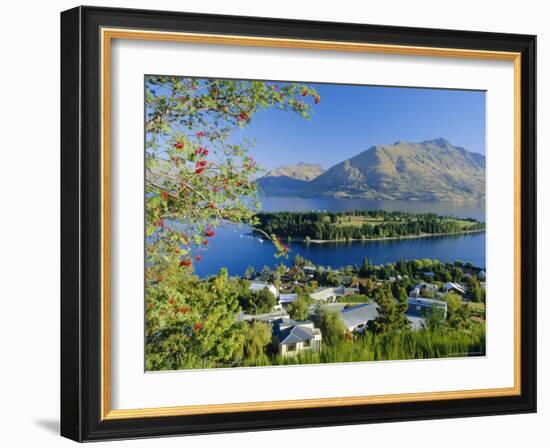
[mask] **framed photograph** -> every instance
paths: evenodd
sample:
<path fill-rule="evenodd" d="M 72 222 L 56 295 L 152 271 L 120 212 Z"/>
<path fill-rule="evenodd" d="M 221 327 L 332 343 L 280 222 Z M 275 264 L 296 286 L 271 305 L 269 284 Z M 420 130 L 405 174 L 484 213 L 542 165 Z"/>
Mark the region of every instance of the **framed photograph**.
<path fill-rule="evenodd" d="M 61 434 L 78 441 L 536 412 L 536 345 L 535 36 L 87 7 L 80 7 L 61 13 L 62 326 Z"/>

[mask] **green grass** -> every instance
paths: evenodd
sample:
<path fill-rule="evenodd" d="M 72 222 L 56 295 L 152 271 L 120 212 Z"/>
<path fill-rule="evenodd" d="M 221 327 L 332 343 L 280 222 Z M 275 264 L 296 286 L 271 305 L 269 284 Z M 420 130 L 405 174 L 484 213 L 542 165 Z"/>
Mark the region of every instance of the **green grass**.
<path fill-rule="evenodd" d="M 473 331 L 439 330 L 432 330 L 410 331 L 388 335 L 375 335 L 369 332 L 353 341 L 342 341 L 333 345 L 324 344 L 321 353 L 306 352 L 293 358 L 272 357 L 272 364 L 277 365 L 308 364 L 376 361 L 426 359 L 473 356 L 474 355 L 485 355 L 485 329 L 482 325 L 474 327 Z"/>

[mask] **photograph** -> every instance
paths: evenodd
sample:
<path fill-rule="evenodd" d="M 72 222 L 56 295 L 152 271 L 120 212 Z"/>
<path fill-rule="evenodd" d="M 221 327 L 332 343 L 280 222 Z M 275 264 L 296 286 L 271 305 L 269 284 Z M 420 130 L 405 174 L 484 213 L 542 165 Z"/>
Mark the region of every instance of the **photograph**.
<path fill-rule="evenodd" d="M 149 372 L 203 369 L 271 367 L 292 365 L 479 357 L 486 356 L 486 91 L 417 87 L 326 83 L 291 80 L 261 80 L 146 74 L 144 78 L 144 270 L 145 370 Z"/>
<path fill-rule="evenodd" d="M 79 6 L 61 12 L 60 85 L 60 262 L 61 337 L 54 340 L 60 355 L 60 428 L 61 436 L 80 442 L 243 432 L 321 428 L 370 424 L 369 441 L 387 443 L 387 436 L 370 434 L 388 423 L 413 425 L 484 416 L 483 431 L 465 431 L 461 446 L 473 437 L 494 446 L 499 430 L 485 431 L 488 422 L 501 429 L 500 415 L 536 413 L 538 391 L 537 296 L 537 137 L 537 27 L 511 25 L 521 12 L 502 13 L 493 25 L 456 26 L 456 16 L 472 21 L 470 9 L 435 16 L 393 8 L 385 20 L 366 14 L 316 16 L 309 7 L 285 19 L 278 4 L 273 14 L 235 13 L 225 4 L 218 13 Z M 432 433 L 434 444 L 457 432 L 446 428 Z M 23 205 L 34 195 L 14 195 Z M 406 444 L 412 431 L 398 431 Z M 40 164 L 49 177 L 56 171 Z"/>

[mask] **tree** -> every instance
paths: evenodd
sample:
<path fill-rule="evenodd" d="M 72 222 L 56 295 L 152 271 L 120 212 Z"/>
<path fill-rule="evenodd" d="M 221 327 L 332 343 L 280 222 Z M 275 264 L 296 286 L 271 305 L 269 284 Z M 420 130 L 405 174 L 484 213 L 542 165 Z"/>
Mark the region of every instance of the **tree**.
<path fill-rule="evenodd" d="M 259 208 L 256 198 L 256 183 L 252 180 L 261 169 L 248 153 L 252 142 L 231 140 L 235 130 L 247 126 L 259 110 L 274 108 L 295 113 L 306 119 L 310 117 L 313 104 L 319 103 L 319 96 L 313 88 L 295 83 L 278 84 L 269 82 L 187 78 L 166 76 L 147 76 L 145 81 L 146 175 L 146 232 L 149 239 L 147 261 L 151 271 L 155 271 L 159 260 L 178 262 L 182 270 L 191 270 L 194 263 L 201 260 L 199 252 L 208 246 L 208 240 L 215 236 L 215 228 L 224 223 L 245 223 L 253 226 L 256 222 L 255 215 Z M 276 247 L 279 255 L 285 254 L 289 249 L 272 235 L 267 235 Z M 174 226 L 174 221 L 185 226 Z"/>
<path fill-rule="evenodd" d="M 255 270 L 254 266 L 250 265 L 251 266 L 248 266 L 245 272 L 244 277 L 250 280 L 251 280 L 255 272 Z"/>
<path fill-rule="evenodd" d="M 474 302 L 485 302 L 485 290 L 481 286 L 477 276 L 473 275 L 468 278 L 467 284 L 467 294 L 470 299 Z"/>
<path fill-rule="evenodd" d="M 249 290 L 245 291 L 239 298 L 239 302 L 244 312 L 251 314 L 261 314 L 270 312 L 277 303 L 277 299 L 267 287 L 260 290 L 253 291 Z"/>
<path fill-rule="evenodd" d="M 318 306 L 315 313 L 314 318 L 315 325 L 320 328 L 324 340 L 326 344 L 334 344 L 343 340 L 347 331 L 340 313 L 336 311 L 331 311 Z"/>
<path fill-rule="evenodd" d="M 397 306 L 396 304 L 398 316 L 399 315 L 403 315 L 407 312 L 408 308 L 408 296 L 407 292 L 405 288 L 401 286 L 398 287 L 397 296 Z"/>
<path fill-rule="evenodd" d="M 325 271 L 324 276 L 323 283 L 329 286 L 339 286 L 341 283 L 341 276 L 339 272 L 335 270 L 328 270 L 330 271 Z"/>
<path fill-rule="evenodd" d="M 360 278 L 366 278 L 370 275 L 371 271 L 371 265 L 366 257 L 364 257 L 362 263 L 362 264 L 358 272 L 358 274 Z"/>
<path fill-rule="evenodd" d="M 267 365 L 269 361 L 266 353 L 266 349 L 272 340 L 272 333 L 270 325 L 266 323 L 258 321 L 253 321 L 252 323 L 244 322 L 240 323 L 238 328 L 237 347 L 235 353 L 235 358 L 239 365 L 247 366 L 260 365 Z"/>
<path fill-rule="evenodd" d="M 259 206 L 254 179 L 261 169 L 249 154 L 252 143 L 235 137 L 235 131 L 248 125 L 259 111 L 271 108 L 293 113 L 307 119 L 311 116 L 312 107 L 321 100 L 313 88 L 300 84 L 188 78 L 165 76 L 147 76 L 145 80 L 145 180 L 146 272 L 146 364 L 148 369 L 175 369 L 223 365 L 228 362 L 235 349 L 235 318 L 238 311 L 238 297 L 243 296 L 242 287 L 229 280 L 226 272 L 208 282 L 200 282 L 193 274 L 194 264 L 200 262 L 219 226 L 228 223 L 242 223 L 254 226 Z M 277 255 L 285 255 L 289 249 L 272 235 L 266 235 L 277 248 Z M 271 295 L 258 302 L 269 309 L 275 298 Z"/>
<path fill-rule="evenodd" d="M 446 300 L 449 317 L 453 316 L 459 309 L 462 305 L 462 300 L 461 298 L 458 294 L 451 292 L 444 296 L 444 297 L 445 302 Z"/>
<path fill-rule="evenodd" d="M 360 294 L 362 294 L 366 295 L 370 297 L 376 289 L 377 285 L 376 284 L 371 278 L 367 278 L 365 281 L 360 283 L 359 286 L 359 290 Z"/>
<path fill-rule="evenodd" d="M 386 283 L 376 290 L 375 296 L 375 300 L 378 306 L 378 316 L 376 319 L 369 321 L 368 325 L 369 329 L 375 333 L 391 333 L 408 329 L 409 324 L 405 313 L 407 308 L 404 305 L 402 298 L 396 304 L 390 285 Z"/>
<path fill-rule="evenodd" d="M 207 281 L 199 281 L 195 276 L 183 282 L 174 282 L 168 275 L 166 280 L 157 277 L 155 287 L 146 286 L 146 370 L 173 370 L 189 368 L 201 368 L 227 365 L 233 358 L 236 347 L 237 330 L 234 324 L 239 310 L 237 295 L 238 286 L 228 278 L 227 271 L 223 270 L 219 275 Z"/>
<path fill-rule="evenodd" d="M 288 312 L 291 319 L 298 320 L 307 320 L 309 313 L 309 305 L 310 301 L 308 296 L 304 294 L 298 294 L 297 298 L 294 302 L 290 303 L 288 307 Z"/>
<path fill-rule="evenodd" d="M 424 327 L 431 330 L 435 330 L 439 329 L 444 326 L 445 318 L 445 313 L 444 309 L 432 303 L 431 307 L 425 312 L 424 317 Z"/>

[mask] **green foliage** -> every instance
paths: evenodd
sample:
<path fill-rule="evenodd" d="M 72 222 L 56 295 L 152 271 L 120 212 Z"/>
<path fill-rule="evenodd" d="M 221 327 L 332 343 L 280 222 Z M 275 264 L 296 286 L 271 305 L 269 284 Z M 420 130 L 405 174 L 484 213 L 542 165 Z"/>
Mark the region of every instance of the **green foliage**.
<path fill-rule="evenodd" d="M 368 296 L 359 294 L 352 294 L 354 295 L 349 295 L 345 296 L 340 299 L 339 300 L 340 303 L 366 303 L 370 302 L 370 300 Z"/>
<path fill-rule="evenodd" d="M 485 303 L 485 290 L 481 286 L 477 276 L 472 275 L 468 278 L 467 285 L 467 296 L 474 302 L 480 303 L 481 302 Z"/>
<path fill-rule="evenodd" d="M 451 292 L 447 294 L 446 294 L 444 298 L 444 299 L 447 303 L 449 316 L 450 315 L 451 316 L 458 312 L 462 305 L 462 300 L 461 298 L 458 294 Z"/>
<path fill-rule="evenodd" d="M 254 179 L 262 170 L 249 154 L 254 142 L 235 139 L 235 131 L 248 125 L 260 110 L 271 108 L 294 113 L 306 119 L 310 118 L 313 105 L 321 101 L 313 88 L 295 83 L 282 83 L 188 78 L 164 76 L 147 76 L 145 80 L 146 182 L 145 220 L 146 234 L 146 366 L 148 370 L 175 369 L 226 365 L 233 359 L 236 348 L 237 328 L 234 324 L 239 305 L 238 299 L 247 295 L 243 283 L 231 282 L 226 273 L 203 283 L 192 275 L 194 264 L 200 262 L 218 226 L 228 223 L 256 224 L 255 214 L 260 208 Z M 249 297 L 249 310 L 254 304 L 257 311 L 270 310 L 276 299 L 260 292 L 256 297 Z M 266 235 L 277 248 L 277 256 L 286 255 L 289 249 L 274 236 Z"/>
<path fill-rule="evenodd" d="M 385 284 L 376 290 L 375 295 L 375 300 L 378 306 L 378 317 L 368 323 L 369 329 L 375 333 L 389 333 L 408 329 L 409 324 L 405 314 L 407 308 L 407 298 L 400 297 L 396 304 L 390 284 Z"/>
<path fill-rule="evenodd" d="M 268 234 L 283 235 L 302 239 L 307 237 L 311 239 L 336 241 L 354 239 L 354 240 L 392 238 L 425 234 L 450 234 L 483 229 L 485 224 L 470 220 L 461 220 L 454 218 L 427 213 L 415 214 L 397 211 L 362 211 L 330 212 L 263 212 L 257 214 L 258 221 L 257 228 Z"/>
<path fill-rule="evenodd" d="M 320 281 L 323 285 L 335 287 L 340 285 L 342 281 L 342 277 L 339 271 L 335 270 L 325 270 L 327 271 L 323 271 L 320 275 Z"/>
<path fill-rule="evenodd" d="M 418 331 L 407 331 L 378 334 L 366 332 L 351 343 L 344 339 L 323 346 L 321 353 L 305 353 L 293 358 L 275 357 L 270 361 L 274 364 L 310 364 L 325 363 L 420 359 L 430 359 L 463 356 L 483 356 L 485 352 L 485 330 L 483 326 L 474 326 L 471 331 L 447 329 L 426 329 Z"/>
<path fill-rule="evenodd" d="M 289 304 L 287 309 L 290 317 L 292 319 L 300 321 L 308 319 L 309 313 L 309 309 L 310 301 L 309 296 L 303 294 L 299 294 L 297 300 Z"/>
<path fill-rule="evenodd" d="M 146 370 L 167 370 L 212 367 L 230 363 L 234 357 L 237 334 L 236 328 L 234 324 L 239 310 L 237 298 L 239 287 L 229 280 L 227 272 L 223 271 L 206 282 L 193 277 L 180 282 L 171 278 L 157 280 L 154 286 L 146 286 Z"/>
<path fill-rule="evenodd" d="M 242 293 L 239 297 L 239 302 L 244 312 L 251 314 L 261 314 L 270 312 L 277 303 L 276 298 L 268 288 L 264 288 L 264 289 L 253 291 L 248 290 Z"/>
<path fill-rule="evenodd" d="M 269 365 L 269 359 L 266 353 L 267 347 L 271 344 L 272 338 L 272 333 L 270 325 L 266 323 L 258 321 L 254 321 L 250 323 L 246 322 L 241 322 L 238 326 L 237 346 L 235 352 L 235 359 L 237 365 L 248 366 Z"/>
<path fill-rule="evenodd" d="M 362 278 L 367 278 L 370 274 L 371 276 L 372 263 L 366 258 L 368 257 L 364 257 L 362 263 L 362 264 L 358 272 L 359 277 Z"/>
<path fill-rule="evenodd" d="M 231 138 L 236 130 L 248 125 L 261 109 L 275 108 L 309 118 L 313 103 L 319 102 L 317 93 L 310 87 L 294 83 L 275 84 L 266 82 L 187 78 L 160 76 L 146 76 L 146 228 L 150 249 L 147 254 L 148 265 L 155 265 L 160 259 L 178 261 L 183 269 L 191 270 L 194 262 L 200 261 L 200 251 L 207 248 L 209 238 L 215 237 L 215 228 L 225 222 L 256 224 L 254 213 L 260 208 L 256 198 L 256 184 L 252 180 L 261 170 L 248 153 L 253 144 L 248 141 L 236 142 Z M 278 255 L 285 254 L 289 249 L 277 239 L 267 234 L 278 250 Z"/>
<path fill-rule="evenodd" d="M 315 311 L 314 318 L 314 323 L 322 331 L 323 340 L 325 344 L 333 344 L 343 340 L 346 334 L 347 330 L 344 324 L 340 313 L 335 311 L 330 311 L 319 306 Z"/>

